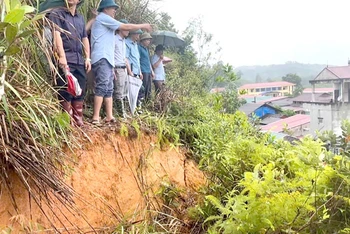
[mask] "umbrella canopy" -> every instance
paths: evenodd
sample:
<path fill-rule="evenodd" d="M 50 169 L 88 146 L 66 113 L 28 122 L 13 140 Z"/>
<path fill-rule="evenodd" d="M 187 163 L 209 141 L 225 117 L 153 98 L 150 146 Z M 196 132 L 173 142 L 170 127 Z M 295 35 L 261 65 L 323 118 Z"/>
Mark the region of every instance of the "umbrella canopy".
<path fill-rule="evenodd" d="M 39 13 L 47 10 L 51 8 L 62 7 L 66 7 L 66 1 L 64 0 L 46 0 L 41 3 L 40 3 L 38 11 Z M 85 0 L 80 0 L 80 3 L 79 1 L 78 6 L 80 6 L 84 1 Z"/>
<path fill-rule="evenodd" d="M 185 43 L 183 39 L 174 32 L 170 31 L 157 31 L 152 33 L 152 43 L 156 45 L 162 45 L 168 47 L 181 47 L 185 45 Z"/>

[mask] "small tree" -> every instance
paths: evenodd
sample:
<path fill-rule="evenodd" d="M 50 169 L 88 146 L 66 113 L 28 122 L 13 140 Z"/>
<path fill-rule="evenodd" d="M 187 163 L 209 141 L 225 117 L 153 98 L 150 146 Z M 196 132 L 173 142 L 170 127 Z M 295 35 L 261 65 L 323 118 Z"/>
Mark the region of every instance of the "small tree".
<path fill-rule="evenodd" d="M 289 74 L 286 75 L 282 77 L 282 80 L 285 81 L 292 83 L 296 85 L 292 95 L 295 96 L 297 96 L 301 94 L 303 90 L 303 87 L 301 83 L 301 77 L 297 76 L 299 75 L 289 73 Z"/>
<path fill-rule="evenodd" d="M 225 91 L 221 93 L 215 94 L 216 95 L 215 99 L 217 108 L 219 108 L 221 112 L 228 113 L 232 114 L 232 113 L 236 112 L 237 109 L 246 102 L 244 99 L 239 99 L 239 94 L 237 89 L 236 82 L 238 81 L 239 77 L 237 77 L 233 70 L 233 66 L 226 64 L 228 65 L 223 65 L 223 72 L 224 70 L 223 76 L 220 76 L 216 78 L 216 82 L 223 82 L 227 84 Z"/>

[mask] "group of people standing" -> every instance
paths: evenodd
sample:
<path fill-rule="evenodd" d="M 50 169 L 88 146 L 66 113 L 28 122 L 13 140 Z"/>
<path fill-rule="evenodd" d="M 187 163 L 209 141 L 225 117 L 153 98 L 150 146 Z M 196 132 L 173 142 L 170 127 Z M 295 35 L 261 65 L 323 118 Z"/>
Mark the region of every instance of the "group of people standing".
<path fill-rule="evenodd" d="M 95 78 L 94 97 L 92 123 L 97 124 L 101 123 L 100 113 L 103 103 L 106 116 L 103 121 L 107 123 L 116 122 L 113 112 L 114 102 L 118 115 L 123 118 L 127 118 L 124 102 L 128 92 L 128 76 L 138 77 L 143 83 L 143 88 L 139 91 L 138 106 L 144 101 L 150 100 L 152 79 L 158 92 L 164 83 L 165 75 L 163 64 L 163 45 L 157 45 L 155 55 L 150 58 L 149 49 L 152 37 L 149 33 L 152 29 L 151 24 L 131 24 L 124 20 L 119 21 L 114 18 L 119 7 L 114 0 L 102 0 L 97 10 L 98 15 L 85 24 L 83 16 L 77 13 L 77 6 L 81 0 L 67 0 L 69 6 L 53 9 L 47 17 L 54 23 L 53 38 L 54 49 L 59 66 L 60 75 L 57 79 L 59 98 L 62 108 L 71 115 L 75 125 L 83 126 L 83 104 L 87 80 L 86 73 L 92 70 Z M 73 96 L 67 92 L 65 75 L 68 69 L 76 77 L 83 91 L 80 96 Z M 141 29 L 147 31 L 142 33 Z"/>

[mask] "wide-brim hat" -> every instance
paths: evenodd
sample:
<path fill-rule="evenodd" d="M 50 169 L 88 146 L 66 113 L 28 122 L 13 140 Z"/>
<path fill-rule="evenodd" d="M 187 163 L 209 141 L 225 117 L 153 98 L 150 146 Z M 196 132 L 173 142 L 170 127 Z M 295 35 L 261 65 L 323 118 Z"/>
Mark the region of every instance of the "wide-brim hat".
<path fill-rule="evenodd" d="M 124 24 L 128 24 L 129 22 L 125 19 L 121 19 L 118 21 Z"/>
<path fill-rule="evenodd" d="M 96 10 L 100 12 L 104 10 L 103 9 L 111 7 L 119 8 L 119 5 L 116 4 L 114 0 L 102 0 L 100 3 L 98 9 Z"/>
<path fill-rule="evenodd" d="M 130 30 L 129 35 L 134 34 L 141 34 L 144 32 L 140 29 L 132 31 L 131 32 Z"/>
<path fill-rule="evenodd" d="M 140 37 L 140 41 L 148 39 L 152 39 L 152 37 L 149 33 L 145 32 L 147 33 L 143 33 Z"/>

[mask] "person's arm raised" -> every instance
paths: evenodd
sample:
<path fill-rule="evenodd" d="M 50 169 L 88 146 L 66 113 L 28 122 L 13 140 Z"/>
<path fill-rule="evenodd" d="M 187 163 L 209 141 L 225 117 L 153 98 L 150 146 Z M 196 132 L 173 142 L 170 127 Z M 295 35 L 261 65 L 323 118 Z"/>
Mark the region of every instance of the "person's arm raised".
<path fill-rule="evenodd" d="M 85 28 L 87 33 L 90 34 L 92 26 L 95 21 L 98 14 L 96 9 L 92 9 L 91 11 L 92 17 L 86 24 Z"/>
<path fill-rule="evenodd" d="M 152 31 L 152 26 L 149 24 L 121 24 L 118 29 L 120 30 L 127 31 L 134 31 L 140 29 L 141 29 L 145 30 L 149 32 Z"/>
<path fill-rule="evenodd" d="M 158 60 L 153 64 L 153 67 L 154 69 L 158 67 L 163 61 L 164 56 L 162 55 L 160 55 Z"/>

